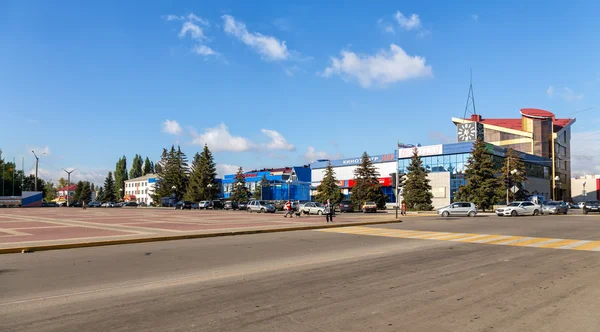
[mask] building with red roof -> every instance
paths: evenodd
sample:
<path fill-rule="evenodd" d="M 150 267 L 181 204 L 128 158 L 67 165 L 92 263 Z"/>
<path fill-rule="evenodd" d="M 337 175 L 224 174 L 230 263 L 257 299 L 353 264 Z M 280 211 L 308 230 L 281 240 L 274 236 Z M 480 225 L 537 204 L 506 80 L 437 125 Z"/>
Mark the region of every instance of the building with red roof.
<path fill-rule="evenodd" d="M 571 125 L 576 122 L 574 118 L 557 119 L 553 113 L 545 110 L 532 108 L 525 108 L 520 110 L 521 118 L 494 118 L 488 119 L 479 114 L 475 114 L 468 118 L 451 118 L 457 127 L 459 142 L 473 141 L 478 138 L 494 145 L 512 149 L 537 156 L 550 159 L 552 163 L 551 168 L 551 181 L 554 199 L 559 200 L 568 198 L 570 192 L 571 178 L 570 148 L 571 132 Z"/>

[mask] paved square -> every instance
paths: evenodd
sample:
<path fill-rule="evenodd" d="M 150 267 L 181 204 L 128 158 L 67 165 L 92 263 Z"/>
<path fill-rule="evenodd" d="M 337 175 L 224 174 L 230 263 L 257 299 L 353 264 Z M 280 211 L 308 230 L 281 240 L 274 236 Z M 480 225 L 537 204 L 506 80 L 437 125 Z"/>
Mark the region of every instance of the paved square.
<path fill-rule="evenodd" d="M 86 242 L 109 241 L 117 239 L 129 239 L 163 237 L 178 235 L 212 233 L 264 229 L 276 229 L 325 224 L 325 218 L 321 216 L 310 216 L 299 218 L 284 218 L 284 213 L 266 214 L 249 213 L 244 211 L 210 211 L 198 210 L 186 211 L 158 208 L 89 208 L 85 210 L 78 208 L 64 208 L 0 209 L 0 249 L 30 246 L 38 246 Z M 392 220 L 394 216 L 388 213 L 366 214 L 356 213 L 354 214 L 338 214 L 335 219 L 335 223 L 343 223 Z"/>

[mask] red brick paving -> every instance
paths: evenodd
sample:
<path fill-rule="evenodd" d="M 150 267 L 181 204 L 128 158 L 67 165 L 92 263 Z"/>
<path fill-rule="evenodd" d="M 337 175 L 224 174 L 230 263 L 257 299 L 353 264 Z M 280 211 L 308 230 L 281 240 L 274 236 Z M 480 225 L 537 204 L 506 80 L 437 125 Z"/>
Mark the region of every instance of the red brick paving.
<path fill-rule="evenodd" d="M 62 226 L 54 223 L 42 222 L 37 222 L 33 221 L 33 222 L 22 221 L 20 222 L 0 222 L 0 229 L 15 229 L 28 228 L 45 227 Z"/>
<path fill-rule="evenodd" d="M 38 229 L 34 228 L 26 229 L 20 229 L 19 232 L 27 233 L 32 235 L 15 236 L 0 238 L 0 242 L 7 243 L 11 243 L 29 241 L 59 240 L 79 238 L 96 237 L 115 236 L 133 234 L 124 232 L 89 228 L 83 227 L 60 227 L 58 228 L 48 228 Z"/>

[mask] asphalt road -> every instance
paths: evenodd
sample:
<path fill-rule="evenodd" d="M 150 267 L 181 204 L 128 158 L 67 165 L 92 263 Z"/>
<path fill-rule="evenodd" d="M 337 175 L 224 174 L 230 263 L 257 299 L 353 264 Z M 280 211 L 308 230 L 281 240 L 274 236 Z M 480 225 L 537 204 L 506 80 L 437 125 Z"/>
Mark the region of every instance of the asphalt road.
<path fill-rule="evenodd" d="M 600 324 L 600 280 L 600 252 L 535 248 L 311 231 L 305 231 L 67 250 L 0 256 L 0 331 L 567 331 L 597 331 Z M 504 218 L 490 217 L 458 218 L 408 217 L 403 223 L 372 227 L 377 228 L 510 235 L 588 240 L 600 240 L 600 216 L 557 216 Z"/>

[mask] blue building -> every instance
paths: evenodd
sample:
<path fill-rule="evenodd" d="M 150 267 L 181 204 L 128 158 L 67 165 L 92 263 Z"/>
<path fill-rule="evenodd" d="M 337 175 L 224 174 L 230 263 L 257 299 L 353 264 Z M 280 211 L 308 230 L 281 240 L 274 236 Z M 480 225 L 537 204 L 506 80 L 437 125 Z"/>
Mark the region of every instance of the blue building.
<path fill-rule="evenodd" d="M 311 171 L 308 166 L 296 166 L 292 167 L 277 168 L 254 170 L 244 173 L 246 186 L 251 193 L 261 186 L 261 182 L 265 177 L 267 185 L 262 187 L 262 199 L 267 200 L 288 200 L 286 199 L 305 201 L 310 200 L 310 193 Z M 235 174 L 229 174 L 224 176 L 222 183 L 222 192 L 224 198 L 229 198 L 234 190 Z"/>

